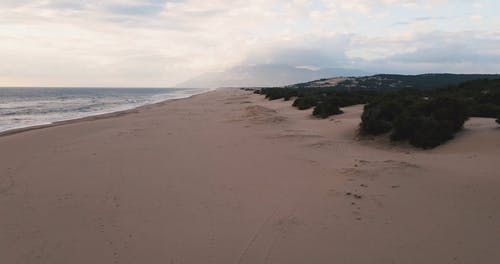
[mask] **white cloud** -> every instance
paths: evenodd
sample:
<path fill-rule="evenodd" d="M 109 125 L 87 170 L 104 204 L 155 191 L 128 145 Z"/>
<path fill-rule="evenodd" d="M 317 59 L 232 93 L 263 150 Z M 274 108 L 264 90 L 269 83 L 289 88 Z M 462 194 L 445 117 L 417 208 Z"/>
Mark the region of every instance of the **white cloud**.
<path fill-rule="evenodd" d="M 431 49 L 427 45 L 440 46 L 444 38 L 436 37 L 446 35 L 446 41 L 464 40 L 463 35 L 446 34 L 463 32 L 459 23 L 455 26 L 445 19 L 435 19 L 445 16 L 451 7 L 470 6 L 462 1 L 426 0 L 359 0 L 345 1 L 323 0 L 296 0 L 292 1 L 276 0 L 193 0 L 181 1 L 149 0 L 145 1 L 133 0 L 82 1 L 56 0 L 31 1 L 25 0 L 2 0 L 0 7 L 0 85 L 23 83 L 28 85 L 157 86 L 171 85 L 207 71 L 218 71 L 242 64 L 273 63 L 313 67 L 372 66 L 365 62 L 382 64 L 385 59 L 395 60 L 396 54 L 407 54 Z M 476 17 L 482 26 L 474 29 L 475 24 L 469 22 L 468 34 L 482 37 L 471 40 L 471 44 L 477 44 L 482 49 L 473 55 L 481 59 L 500 53 L 496 45 L 484 44 L 499 41 L 493 32 L 500 21 L 484 12 L 495 8 L 483 2 L 475 2 L 486 8 L 477 8 L 471 16 L 464 7 L 463 14 L 453 14 L 458 18 Z M 422 63 L 398 61 L 411 69 L 412 65 L 419 69 Z M 445 27 L 435 34 L 435 39 L 421 36 L 431 36 L 436 26 Z M 467 56 L 463 53 L 455 53 L 456 57 Z M 476 57 L 466 57 L 470 61 Z"/>

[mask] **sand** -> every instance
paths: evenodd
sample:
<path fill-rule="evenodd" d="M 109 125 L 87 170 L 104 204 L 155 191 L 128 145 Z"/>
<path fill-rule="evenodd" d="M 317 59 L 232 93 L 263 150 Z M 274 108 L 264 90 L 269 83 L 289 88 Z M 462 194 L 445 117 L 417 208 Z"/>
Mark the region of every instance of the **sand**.
<path fill-rule="evenodd" d="M 344 108 L 345 113 L 324 121 L 311 118 L 311 112 L 294 110 L 290 102 L 266 101 L 263 97 L 235 89 L 225 89 L 183 99 L 143 107 L 122 113 L 76 121 L 0 137 L 0 263 L 300 263 L 500 263 L 500 130 L 493 119 L 471 119 L 463 132 L 447 144 L 430 151 L 419 150 L 403 145 L 395 146 L 381 140 L 359 139 L 355 137 L 362 106 Z"/>

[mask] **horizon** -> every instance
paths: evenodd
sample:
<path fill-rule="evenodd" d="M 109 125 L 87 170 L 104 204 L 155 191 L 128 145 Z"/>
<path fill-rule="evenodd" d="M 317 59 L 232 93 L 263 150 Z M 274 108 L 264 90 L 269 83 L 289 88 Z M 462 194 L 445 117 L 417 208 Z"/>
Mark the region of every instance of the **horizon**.
<path fill-rule="evenodd" d="M 500 3 L 492 0 L 473 1 L 451 0 L 379 0 L 375 1 L 359 0 L 351 1 L 317 0 L 273 1 L 175 0 L 80 1 L 56 0 L 34 1 L 30 0 L 16 1 L 8 0 L 0 4 L 0 56 L 4 59 L 0 71 L 0 87 L 151 88 L 166 88 L 175 86 L 205 74 L 227 71 L 236 67 L 275 65 L 285 65 L 294 69 L 322 69 L 335 68 L 356 70 L 374 73 L 414 75 L 437 72 L 448 72 L 458 74 L 497 74 L 500 68 L 500 20 L 494 12 L 500 8 Z"/>

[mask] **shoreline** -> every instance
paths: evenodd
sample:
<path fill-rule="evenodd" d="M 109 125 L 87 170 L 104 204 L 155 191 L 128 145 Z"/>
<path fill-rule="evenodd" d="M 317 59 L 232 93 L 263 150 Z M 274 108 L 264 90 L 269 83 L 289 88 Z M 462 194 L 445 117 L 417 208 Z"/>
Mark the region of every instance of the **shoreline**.
<path fill-rule="evenodd" d="M 217 90 L 218 89 L 210 89 L 210 90 L 180 98 L 176 98 L 168 99 L 153 103 L 150 103 L 130 108 L 130 109 L 121 110 L 98 114 L 81 117 L 77 118 L 58 121 L 55 121 L 48 124 L 32 125 L 24 127 L 9 129 L 4 131 L 0 131 L 0 137 L 9 136 L 34 130 L 38 130 L 47 128 L 60 126 L 70 124 L 82 122 L 87 122 L 97 120 L 112 118 L 120 117 L 125 115 L 132 114 L 140 110 L 145 107 L 149 106 L 153 106 L 166 103 L 172 101 L 187 99 Z"/>

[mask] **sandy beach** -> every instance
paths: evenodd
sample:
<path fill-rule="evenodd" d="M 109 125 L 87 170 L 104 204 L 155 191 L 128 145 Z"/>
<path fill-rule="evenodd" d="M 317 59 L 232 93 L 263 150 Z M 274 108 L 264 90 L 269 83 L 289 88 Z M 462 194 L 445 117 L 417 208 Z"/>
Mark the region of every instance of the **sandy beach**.
<path fill-rule="evenodd" d="M 357 139 L 356 134 L 363 106 L 346 107 L 343 114 L 324 120 L 311 118 L 311 111 L 298 111 L 288 102 L 266 100 L 261 96 L 237 89 L 222 89 L 191 97 L 142 107 L 128 111 L 0 136 L 0 263 L 49 263 L 53 264 L 124 263 L 281 263 L 285 264 L 324 263 L 500 263 L 500 129 L 493 119 L 472 118 L 454 140 L 435 149 L 425 151 L 402 145 L 392 145 L 382 139 Z"/>

